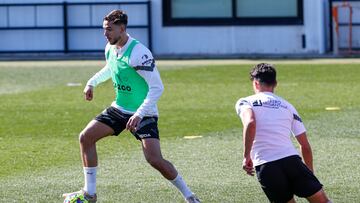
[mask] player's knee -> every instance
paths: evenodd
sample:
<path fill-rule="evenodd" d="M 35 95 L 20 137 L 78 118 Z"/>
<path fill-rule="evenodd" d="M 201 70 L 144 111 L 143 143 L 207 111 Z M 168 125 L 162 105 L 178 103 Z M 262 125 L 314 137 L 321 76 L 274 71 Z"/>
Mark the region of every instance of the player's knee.
<path fill-rule="evenodd" d="M 323 199 L 322 200 L 322 201 L 319 202 L 321 203 L 332 203 L 331 199 L 330 201 L 325 195 Z"/>
<path fill-rule="evenodd" d="M 84 146 L 84 147 L 88 146 L 92 144 L 91 136 L 89 136 L 89 134 L 84 131 L 82 131 L 79 135 L 79 141 L 80 145 Z"/>
<path fill-rule="evenodd" d="M 325 193 L 326 192 L 323 192 L 322 190 L 318 192 L 313 196 L 311 197 L 313 198 L 308 198 L 309 202 L 314 203 L 332 203 L 331 200 L 328 199 Z"/>
<path fill-rule="evenodd" d="M 164 160 L 160 157 L 150 156 L 148 157 L 146 157 L 147 162 L 152 166 L 153 166 L 153 167 L 158 169 L 162 167 L 163 161 Z"/>
<path fill-rule="evenodd" d="M 321 198 L 316 201 L 314 202 L 321 203 L 331 203 L 331 201 L 329 199 L 325 198 Z"/>

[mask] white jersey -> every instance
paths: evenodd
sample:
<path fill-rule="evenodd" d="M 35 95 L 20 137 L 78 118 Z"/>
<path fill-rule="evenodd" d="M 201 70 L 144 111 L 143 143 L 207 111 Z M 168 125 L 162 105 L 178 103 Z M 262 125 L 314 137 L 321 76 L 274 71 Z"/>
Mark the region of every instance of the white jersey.
<path fill-rule="evenodd" d="M 256 127 L 256 133 L 250 155 L 254 165 L 255 166 L 259 165 L 293 155 L 300 155 L 292 143 L 290 136 L 291 134 L 295 136 L 299 135 L 305 132 L 306 130 L 295 108 L 290 103 L 278 96 L 270 92 L 261 92 L 254 95 L 244 98 L 238 100 L 235 107 L 237 113 L 242 120 L 242 113 L 246 109 L 252 109 L 255 115 Z"/>
<path fill-rule="evenodd" d="M 139 43 L 133 48 L 129 61 L 129 65 L 132 67 L 138 67 L 137 73 L 144 78 L 148 85 L 149 91 L 144 101 L 140 107 L 134 112 L 127 111 L 123 109 L 114 102 L 112 104 L 113 107 L 117 108 L 125 113 L 131 114 L 135 114 L 141 117 L 148 116 L 158 116 L 157 102 L 162 94 L 164 88 L 161 80 L 160 75 L 155 64 L 155 61 L 150 50 L 146 48 L 143 44 Z M 111 69 L 106 66 L 98 72 L 91 78 L 89 80 L 86 84 L 95 87 L 99 84 L 111 78 Z M 124 53 L 130 44 L 134 40 L 130 35 L 126 44 L 120 49 L 116 50 L 119 59 Z M 110 47 L 108 43 L 105 49 L 106 54 Z"/>

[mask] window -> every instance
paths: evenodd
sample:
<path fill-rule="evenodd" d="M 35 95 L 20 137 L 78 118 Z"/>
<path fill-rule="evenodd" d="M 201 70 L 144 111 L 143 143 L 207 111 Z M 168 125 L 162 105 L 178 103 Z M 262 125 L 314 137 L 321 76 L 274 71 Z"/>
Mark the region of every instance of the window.
<path fill-rule="evenodd" d="M 303 0 L 225 0 L 163 0 L 163 22 L 164 26 L 198 25 L 267 25 L 292 25 L 303 24 Z"/>
<path fill-rule="evenodd" d="M 172 5 L 171 9 L 172 17 L 177 18 L 220 18 L 224 17 L 228 18 L 232 16 L 231 1 L 232 0 L 195 0 L 197 1 L 191 0 L 172 0 Z"/>
<path fill-rule="evenodd" d="M 296 17 L 297 15 L 297 1 L 295 0 L 271 0 L 273 1 L 265 0 L 237 0 L 237 17 Z M 257 6 L 257 5 L 261 5 L 262 6 Z"/>

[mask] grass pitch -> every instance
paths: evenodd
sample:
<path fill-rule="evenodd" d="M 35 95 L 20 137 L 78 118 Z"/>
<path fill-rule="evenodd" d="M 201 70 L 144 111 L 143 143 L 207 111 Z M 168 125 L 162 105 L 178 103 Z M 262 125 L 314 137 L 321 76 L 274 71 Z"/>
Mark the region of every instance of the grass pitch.
<path fill-rule="evenodd" d="M 88 102 L 83 100 L 82 92 L 83 86 L 67 86 L 68 83 L 80 83 L 84 85 L 89 77 L 103 66 L 103 62 L 85 61 L 68 61 L 64 62 L 0 62 L 0 202 L 62 202 L 61 193 L 79 190 L 84 185 L 78 145 L 78 134 L 89 121 L 112 102 L 114 95 L 110 81 L 96 88 L 94 101 Z M 238 98 L 252 94 L 251 84 L 248 78 L 248 71 L 257 61 L 246 61 L 252 65 L 237 62 L 219 61 L 210 65 L 203 61 L 186 64 L 181 62 L 161 61 L 158 64 L 166 90 L 158 103 L 160 114 L 159 125 L 163 155 L 167 159 L 174 163 L 194 192 L 205 202 L 267 202 L 255 177 L 247 176 L 241 169 L 242 144 L 241 139 L 241 124 L 234 111 L 234 104 Z M 277 65 L 279 83 L 276 93 L 294 104 L 304 120 L 313 149 L 315 173 L 324 185 L 329 197 L 335 202 L 357 202 L 360 197 L 360 131 L 357 125 L 360 117 L 360 69 L 358 64 L 336 62 L 326 63 L 283 63 L 279 61 Z M 118 137 L 110 137 L 102 140 L 97 144 L 99 157 L 98 188 L 99 202 L 183 202 L 181 195 L 163 178 L 147 164 L 142 154 L 140 144 L 127 132 Z M 327 111 L 325 107 L 339 107 L 340 110 Z M 203 136 L 195 139 L 184 139 L 184 136 Z"/>

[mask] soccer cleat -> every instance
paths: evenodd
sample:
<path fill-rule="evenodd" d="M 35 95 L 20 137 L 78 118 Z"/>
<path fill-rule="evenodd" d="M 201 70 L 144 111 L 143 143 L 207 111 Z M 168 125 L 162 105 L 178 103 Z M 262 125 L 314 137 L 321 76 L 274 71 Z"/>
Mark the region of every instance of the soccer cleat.
<path fill-rule="evenodd" d="M 198 200 L 198 196 L 197 198 L 195 194 L 194 194 L 189 197 L 185 199 L 187 203 L 201 203 L 199 199 Z"/>
<path fill-rule="evenodd" d="M 64 200 L 69 199 L 71 199 L 71 197 L 75 197 L 77 196 L 84 197 L 85 200 L 89 203 L 96 203 L 97 199 L 97 195 L 96 194 L 92 195 L 88 194 L 86 191 L 82 190 L 81 190 L 79 191 L 78 191 L 70 193 L 64 193 L 62 196 L 66 199 Z"/>

